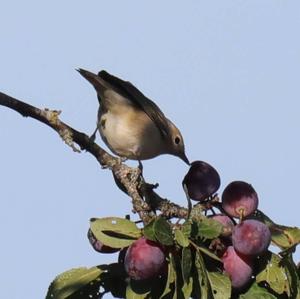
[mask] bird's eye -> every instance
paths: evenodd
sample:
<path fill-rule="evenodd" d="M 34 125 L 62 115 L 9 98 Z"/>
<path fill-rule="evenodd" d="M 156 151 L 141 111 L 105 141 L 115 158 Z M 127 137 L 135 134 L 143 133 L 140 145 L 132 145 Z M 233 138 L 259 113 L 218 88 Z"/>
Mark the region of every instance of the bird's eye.
<path fill-rule="evenodd" d="M 181 138 L 177 137 L 175 139 L 175 144 L 179 144 L 180 143 L 180 139 Z"/>

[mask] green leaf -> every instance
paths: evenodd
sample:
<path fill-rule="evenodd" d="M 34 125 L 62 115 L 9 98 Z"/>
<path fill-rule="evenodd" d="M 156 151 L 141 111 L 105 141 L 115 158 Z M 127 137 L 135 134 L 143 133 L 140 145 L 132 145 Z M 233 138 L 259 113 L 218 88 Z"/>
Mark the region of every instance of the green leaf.
<path fill-rule="evenodd" d="M 155 235 L 154 226 L 155 221 L 153 219 L 151 222 L 144 227 L 143 233 L 146 239 L 153 241 L 156 241 Z"/>
<path fill-rule="evenodd" d="M 297 244 L 299 244 L 300 240 L 300 229 L 296 227 L 290 227 L 274 224 L 269 227 L 271 232 L 272 238 L 272 242 L 282 249 L 286 249 L 291 247 Z"/>
<path fill-rule="evenodd" d="M 174 233 L 176 242 L 182 247 L 188 247 L 190 243 L 189 240 L 181 230 L 177 228 L 178 229 L 175 229 Z"/>
<path fill-rule="evenodd" d="M 184 247 L 182 250 L 181 268 L 182 270 L 182 277 L 185 283 L 189 282 L 189 279 L 191 275 L 192 263 L 193 263 L 191 249 L 187 247 Z"/>
<path fill-rule="evenodd" d="M 221 262 L 221 259 L 213 253 L 210 250 L 203 246 L 201 246 L 194 244 L 196 245 L 196 249 L 201 251 L 208 256 L 213 259 L 217 261 Z"/>
<path fill-rule="evenodd" d="M 275 223 L 267 216 L 261 211 L 257 210 L 255 214 L 251 218 L 257 219 L 261 221 L 266 224 L 269 228 L 272 236 L 272 242 L 280 248 L 283 249 L 287 249 L 291 247 L 300 243 L 300 229 L 297 227 L 291 227 L 280 225 Z"/>
<path fill-rule="evenodd" d="M 155 236 L 156 238 L 161 244 L 166 245 L 168 246 L 173 245 L 173 241 L 172 230 L 170 225 L 166 219 L 160 217 L 155 220 L 154 227 Z"/>
<path fill-rule="evenodd" d="M 181 230 L 186 237 L 189 238 L 190 238 L 192 231 L 192 225 L 191 221 L 185 221 L 182 225 Z"/>
<path fill-rule="evenodd" d="M 174 267 L 174 263 L 172 261 L 172 257 L 170 253 L 169 257 L 168 268 L 168 275 L 166 283 L 165 288 L 161 296 L 160 295 L 160 299 L 167 295 L 171 293 L 172 291 L 171 285 L 174 284 L 175 284 L 176 276 L 176 271 Z"/>
<path fill-rule="evenodd" d="M 205 218 L 205 217 L 199 221 L 198 224 L 198 237 L 200 237 L 206 239 L 213 239 L 218 237 L 221 233 L 223 228 L 222 224 L 215 220 L 210 218 Z"/>
<path fill-rule="evenodd" d="M 300 286 L 299 275 L 297 275 L 297 271 L 298 271 L 297 267 L 293 261 L 291 252 L 290 254 L 286 255 L 282 258 L 282 264 L 283 266 L 284 264 L 287 277 L 289 283 L 289 287 L 286 291 L 290 299 L 291 298 L 295 298 L 300 299 Z"/>
<path fill-rule="evenodd" d="M 126 219 L 115 217 L 108 217 L 106 218 L 102 218 L 98 219 L 94 218 L 90 220 L 90 228 L 96 239 L 103 243 L 105 245 L 109 246 L 113 248 L 122 248 L 127 247 L 133 243 L 137 239 L 141 236 L 141 232 L 134 222 L 132 222 Z"/>
<path fill-rule="evenodd" d="M 83 267 L 81 268 L 72 269 L 61 274 L 57 276 L 54 280 L 50 285 L 47 294 L 46 299 L 64 299 L 70 296 L 84 288 L 88 286 L 93 286 L 93 284 L 100 281 L 100 274 L 104 271 L 98 267 L 86 268 Z M 83 298 L 87 298 L 89 297 L 82 297 Z"/>
<path fill-rule="evenodd" d="M 131 279 L 128 284 L 126 290 L 126 298 L 142 299 L 145 298 L 159 298 L 161 293 L 163 292 L 166 280 L 166 278 L 161 276 L 159 276 L 154 278 L 145 280 L 135 280 Z"/>
<path fill-rule="evenodd" d="M 267 263 L 263 270 L 256 276 L 256 282 L 259 283 L 265 281 L 270 285 L 268 286 L 276 292 L 276 293 L 281 294 L 289 287 L 287 278 L 284 267 L 281 266 L 281 259 L 278 255 L 271 253 L 270 253 L 267 259 Z M 262 263 L 262 261 L 259 262 Z"/>
<path fill-rule="evenodd" d="M 276 297 L 270 293 L 265 289 L 257 285 L 257 283 L 253 283 L 253 284 L 249 290 L 246 293 L 239 296 L 239 299 L 276 299 Z"/>
<path fill-rule="evenodd" d="M 192 270 L 193 260 L 191 249 L 188 247 L 183 247 L 182 250 L 181 269 L 182 271 L 183 285 L 181 290 L 184 297 L 185 298 L 190 298 L 193 288 L 193 281 L 191 273 Z"/>
<path fill-rule="evenodd" d="M 214 297 L 214 299 L 230 299 L 231 297 L 231 282 L 228 276 L 227 275 L 216 272 L 207 272 L 208 276 L 208 279 L 210 283 L 212 292 Z"/>
<path fill-rule="evenodd" d="M 182 264 L 182 259 L 180 258 L 180 254 L 177 253 L 179 252 L 177 252 L 172 255 L 171 256 L 171 263 L 172 263 L 176 273 L 174 283 L 174 291 L 170 294 L 174 295 L 172 297 L 174 299 L 187 299 L 190 297 L 185 297 L 184 292 L 188 293 L 192 285 L 190 283 L 190 279 L 188 283 L 184 283 L 182 276 L 182 272 L 181 268 Z M 169 296 L 163 299 L 170 298 L 170 296 Z M 173 290 L 173 286 L 172 284 L 172 288 Z"/>
<path fill-rule="evenodd" d="M 184 284 L 182 288 L 182 292 L 185 299 L 189 299 L 191 296 L 191 294 L 193 290 L 193 281 L 192 277 L 189 277 L 188 281 L 186 282 L 184 282 Z"/>
<path fill-rule="evenodd" d="M 201 295 L 201 299 L 209 299 L 213 298 L 211 291 L 210 284 L 209 282 L 207 273 L 203 258 L 200 252 L 198 251 L 196 251 L 195 261 L 195 265 L 197 273 L 197 280 Z"/>

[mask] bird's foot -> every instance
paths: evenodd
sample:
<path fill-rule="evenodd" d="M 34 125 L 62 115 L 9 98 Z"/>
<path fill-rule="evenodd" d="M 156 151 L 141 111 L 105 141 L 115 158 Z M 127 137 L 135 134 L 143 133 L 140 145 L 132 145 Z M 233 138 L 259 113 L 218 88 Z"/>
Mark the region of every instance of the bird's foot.
<path fill-rule="evenodd" d="M 125 157 L 117 157 L 118 161 L 118 162 L 116 163 L 121 164 L 127 161 L 127 158 Z"/>

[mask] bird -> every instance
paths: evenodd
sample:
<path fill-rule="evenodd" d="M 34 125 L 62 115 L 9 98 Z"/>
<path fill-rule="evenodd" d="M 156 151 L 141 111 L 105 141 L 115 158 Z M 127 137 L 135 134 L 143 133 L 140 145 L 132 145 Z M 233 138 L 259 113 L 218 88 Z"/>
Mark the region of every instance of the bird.
<path fill-rule="evenodd" d="M 98 130 L 103 141 L 113 153 L 124 159 L 129 159 L 138 161 L 151 159 L 162 154 L 170 154 L 178 157 L 189 165 L 189 161 L 185 153 L 184 141 L 181 133 L 174 123 L 169 120 L 155 103 L 144 95 L 141 91 L 128 81 L 125 81 L 103 70 L 96 74 L 84 69 L 80 68 L 76 70 L 88 81 L 92 84 L 96 91 L 99 103 L 97 122 L 97 127 L 93 135 Z"/>

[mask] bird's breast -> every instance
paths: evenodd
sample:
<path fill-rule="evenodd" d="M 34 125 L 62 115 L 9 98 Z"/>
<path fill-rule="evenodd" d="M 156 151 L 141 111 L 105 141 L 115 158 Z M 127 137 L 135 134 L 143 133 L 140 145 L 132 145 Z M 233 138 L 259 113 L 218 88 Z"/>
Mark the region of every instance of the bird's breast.
<path fill-rule="evenodd" d="M 104 113 L 100 113 L 99 118 L 99 127 L 100 135 L 111 151 L 120 156 L 136 160 L 142 160 L 149 159 L 161 154 L 165 153 L 165 142 L 156 126 L 150 118 L 142 111 L 128 107 L 119 107 L 114 110 L 109 110 Z"/>

